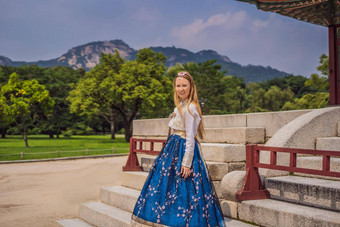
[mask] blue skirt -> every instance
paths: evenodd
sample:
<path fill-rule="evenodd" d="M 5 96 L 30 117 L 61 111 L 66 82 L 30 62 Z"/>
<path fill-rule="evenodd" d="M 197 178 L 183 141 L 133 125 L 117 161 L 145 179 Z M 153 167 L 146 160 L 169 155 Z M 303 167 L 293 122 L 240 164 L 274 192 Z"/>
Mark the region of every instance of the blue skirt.
<path fill-rule="evenodd" d="M 188 226 L 192 227 L 197 226 L 224 226 L 223 216 L 217 199 L 201 156 L 199 150 L 198 144 L 196 142 L 192 165 L 192 173 L 189 177 L 185 179 L 180 176 L 181 164 L 185 149 L 185 144 L 186 140 L 177 135 L 170 135 L 165 145 L 153 165 L 135 206 L 132 217 L 132 223 L 136 222 L 143 225 L 156 226 Z"/>

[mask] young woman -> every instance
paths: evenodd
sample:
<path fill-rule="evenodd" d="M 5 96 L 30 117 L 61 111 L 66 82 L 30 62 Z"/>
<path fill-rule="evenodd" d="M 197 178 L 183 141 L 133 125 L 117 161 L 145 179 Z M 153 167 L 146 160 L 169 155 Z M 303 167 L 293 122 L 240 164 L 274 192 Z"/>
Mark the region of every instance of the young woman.
<path fill-rule="evenodd" d="M 195 139 L 197 133 L 202 140 L 204 128 L 203 130 L 201 110 L 198 101 L 195 84 L 190 74 L 186 70 L 178 73 L 174 81 L 174 102 L 176 107 L 169 123 L 172 133 L 168 138 L 166 143 L 153 165 L 139 197 L 136 203 L 133 213 L 131 222 L 133 226 L 188 226 L 192 227 L 197 226 L 224 226 L 223 216 L 219 204 L 212 186 L 203 160 L 200 153 L 198 144 Z"/>

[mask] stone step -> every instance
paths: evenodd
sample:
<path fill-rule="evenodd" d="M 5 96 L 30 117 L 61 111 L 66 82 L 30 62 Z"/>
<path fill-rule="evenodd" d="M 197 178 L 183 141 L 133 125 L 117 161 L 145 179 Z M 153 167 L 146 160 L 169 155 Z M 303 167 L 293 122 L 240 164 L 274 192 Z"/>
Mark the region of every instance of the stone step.
<path fill-rule="evenodd" d="M 339 136 L 340 138 L 340 121 L 338 121 L 337 126 L 337 136 Z"/>
<path fill-rule="evenodd" d="M 218 162 L 209 162 L 211 161 L 207 162 L 206 163 L 210 177 L 212 181 L 217 181 L 215 180 L 221 181 L 224 176 L 229 172 L 229 165 L 228 163 Z"/>
<path fill-rule="evenodd" d="M 256 200 L 242 201 L 238 206 L 239 219 L 245 221 L 268 227 L 288 226 L 311 227 L 319 227 L 326 226 L 331 227 L 340 226 L 340 213 L 338 212 L 328 210 L 290 203 L 288 202 L 270 199 L 266 199 L 264 200 Z"/>
<path fill-rule="evenodd" d="M 104 203 L 96 202 L 90 202 L 82 205 L 81 206 L 80 214 L 81 212 L 81 218 L 94 225 L 98 227 L 130 227 L 131 217 L 132 213 L 122 210 Z M 254 226 L 238 220 L 232 219 L 225 217 L 224 220 L 226 226 L 231 227 L 250 227 Z M 79 227 L 83 227 L 80 224 Z M 78 227 L 77 225 L 73 227 Z M 88 225 L 91 226 L 93 225 Z M 72 227 L 74 226 L 69 226 Z"/>
<path fill-rule="evenodd" d="M 143 170 L 144 172 L 148 172 L 150 171 L 152 166 L 154 162 L 157 157 L 157 155 L 152 155 L 154 156 L 149 156 L 141 157 L 141 163 L 140 161 Z"/>
<path fill-rule="evenodd" d="M 205 128 L 205 130 L 203 142 L 210 143 L 220 143 L 239 144 L 243 144 L 254 143 L 258 144 L 266 142 L 265 141 L 265 128 L 259 127 L 234 127 L 230 128 Z"/>
<path fill-rule="evenodd" d="M 203 153 L 204 160 L 208 161 L 225 162 L 238 162 L 245 161 L 246 159 L 246 146 L 243 144 L 233 144 L 213 143 L 201 143 L 202 155 Z"/>
<path fill-rule="evenodd" d="M 143 172 L 136 171 L 132 172 L 123 172 L 121 180 L 121 185 L 126 187 L 138 190 L 142 190 L 144 184 L 147 178 L 149 173 L 147 172 Z"/>
<path fill-rule="evenodd" d="M 225 226 L 230 227 L 253 227 L 258 225 L 254 225 L 250 224 L 237 220 L 225 217 L 224 220 Z"/>
<path fill-rule="evenodd" d="M 325 137 L 323 138 L 317 138 L 316 143 L 316 149 L 319 150 L 327 150 L 336 151 L 340 151 L 340 137 Z"/>
<path fill-rule="evenodd" d="M 265 185 L 266 189 L 270 192 L 271 198 L 305 205 L 322 208 L 328 209 L 336 211 L 340 211 L 340 181 L 334 181 L 328 180 L 294 176 L 284 176 L 280 177 L 266 178 L 265 181 Z"/>
<path fill-rule="evenodd" d="M 118 208 L 132 213 L 136 202 L 138 197 L 140 193 L 140 191 L 122 186 L 108 186 L 106 187 L 101 187 L 100 196 L 100 200 L 105 203 L 113 206 Z"/>
<path fill-rule="evenodd" d="M 77 219 L 67 219 L 57 220 L 56 222 L 62 226 L 65 227 L 94 227 L 94 226 L 80 219 L 76 218 Z"/>
<path fill-rule="evenodd" d="M 318 156 L 302 156 L 297 158 L 297 167 L 312 169 L 322 170 L 322 157 Z M 331 156 L 330 163 L 330 169 L 331 171 L 340 172 L 340 158 L 332 158 Z M 301 173 L 294 173 L 295 175 L 302 176 L 307 176 L 313 178 L 329 179 L 334 180 L 340 180 L 340 178 L 323 176 L 313 175 Z"/>
<path fill-rule="evenodd" d="M 98 202 L 87 202 L 89 203 L 81 204 L 80 209 L 80 218 L 90 223 L 95 226 L 100 227 L 130 227 L 131 213 L 109 205 L 104 203 Z"/>

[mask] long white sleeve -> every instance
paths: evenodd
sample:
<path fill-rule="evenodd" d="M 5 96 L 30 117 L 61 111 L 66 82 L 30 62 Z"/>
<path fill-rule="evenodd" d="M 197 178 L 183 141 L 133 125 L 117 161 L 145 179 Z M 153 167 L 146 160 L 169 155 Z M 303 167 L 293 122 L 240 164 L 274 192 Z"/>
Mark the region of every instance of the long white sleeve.
<path fill-rule="evenodd" d="M 186 147 L 184 156 L 182 162 L 182 166 L 191 167 L 194 153 L 195 145 L 195 139 L 196 135 L 199 125 L 201 119 L 196 108 L 194 104 L 190 104 L 189 107 L 191 113 L 190 114 L 186 106 L 184 111 L 183 109 L 183 114 L 185 130 L 186 134 Z"/>

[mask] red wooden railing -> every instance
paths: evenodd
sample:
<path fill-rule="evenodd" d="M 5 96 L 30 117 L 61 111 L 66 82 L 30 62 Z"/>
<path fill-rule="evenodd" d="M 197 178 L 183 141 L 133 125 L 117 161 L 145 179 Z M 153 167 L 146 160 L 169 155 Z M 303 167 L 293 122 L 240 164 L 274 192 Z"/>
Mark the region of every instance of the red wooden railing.
<path fill-rule="evenodd" d="M 336 177 L 340 177 L 340 172 L 330 171 L 330 157 L 340 157 L 340 151 L 313 150 L 307 149 L 286 148 L 278 147 L 271 147 L 255 145 L 251 144 L 246 146 L 246 175 L 243 184 L 242 189 L 236 193 L 236 198 L 239 200 L 246 200 L 265 199 L 270 197 L 269 191 L 264 189 L 261 181 L 259 173 L 258 168 L 262 168 L 278 170 L 311 174 L 325 176 Z M 322 168 L 321 170 L 312 169 L 297 167 L 297 154 L 308 154 L 321 156 L 323 157 Z M 277 165 L 277 152 L 289 153 L 290 157 L 290 161 L 289 166 Z M 260 163 L 260 151 L 270 151 L 270 163 Z"/>
<path fill-rule="evenodd" d="M 137 152 L 149 154 L 158 154 L 161 152 L 159 151 L 155 151 L 154 148 L 154 144 L 157 143 L 161 143 L 163 147 L 166 142 L 166 140 L 154 139 L 143 139 L 131 138 L 130 141 L 130 152 L 125 166 L 123 166 L 123 171 L 141 171 L 143 170 L 141 166 L 139 164 L 137 157 Z M 143 151 L 143 142 L 144 144 L 144 148 L 146 147 L 146 143 L 149 143 L 149 149 L 144 149 Z"/>

